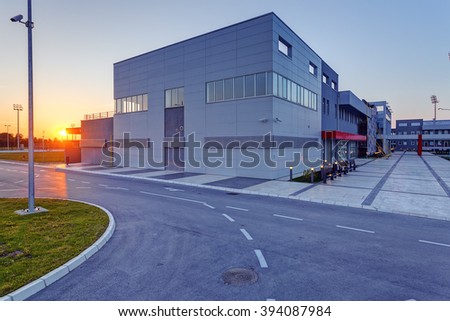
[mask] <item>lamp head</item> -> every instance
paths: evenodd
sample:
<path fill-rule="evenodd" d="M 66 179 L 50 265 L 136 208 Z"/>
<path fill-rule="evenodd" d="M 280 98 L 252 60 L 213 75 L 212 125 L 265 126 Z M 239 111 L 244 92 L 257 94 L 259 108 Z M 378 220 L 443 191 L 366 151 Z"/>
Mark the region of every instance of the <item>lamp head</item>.
<path fill-rule="evenodd" d="M 12 22 L 21 22 L 23 18 L 23 15 L 17 15 L 13 17 L 10 19 Z"/>

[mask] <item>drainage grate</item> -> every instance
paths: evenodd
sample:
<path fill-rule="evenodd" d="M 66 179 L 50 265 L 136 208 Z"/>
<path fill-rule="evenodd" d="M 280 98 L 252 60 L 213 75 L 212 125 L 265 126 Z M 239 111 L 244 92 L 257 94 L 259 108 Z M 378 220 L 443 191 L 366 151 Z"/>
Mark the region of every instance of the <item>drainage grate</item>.
<path fill-rule="evenodd" d="M 237 285 L 254 284 L 258 279 L 258 275 L 254 270 L 242 268 L 233 268 L 226 271 L 222 274 L 222 278 L 225 284 L 233 285 Z"/>
<path fill-rule="evenodd" d="M 239 195 L 239 193 L 233 192 L 228 192 L 225 194 L 230 195 Z"/>

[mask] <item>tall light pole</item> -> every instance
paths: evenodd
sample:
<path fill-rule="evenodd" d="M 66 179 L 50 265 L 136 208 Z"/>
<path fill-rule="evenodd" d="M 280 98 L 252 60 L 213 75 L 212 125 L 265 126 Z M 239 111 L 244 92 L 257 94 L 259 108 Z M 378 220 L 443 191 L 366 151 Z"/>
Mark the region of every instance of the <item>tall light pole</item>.
<path fill-rule="evenodd" d="M 12 125 L 5 125 L 5 126 L 7 129 L 7 150 L 9 150 L 9 127 Z"/>
<path fill-rule="evenodd" d="M 32 9 L 31 0 L 28 0 L 28 21 L 24 22 L 22 20 L 24 15 L 18 15 L 10 19 L 13 22 L 18 22 L 24 24 L 28 30 L 28 112 L 28 183 L 28 209 L 21 211 L 17 211 L 18 214 L 27 214 L 40 212 L 46 210 L 41 208 L 35 208 L 35 195 L 34 172 L 34 131 L 33 108 L 33 63 L 32 40 L 32 31 L 34 24 L 32 21 Z"/>
<path fill-rule="evenodd" d="M 19 126 L 19 111 L 22 111 L 23 109 L 22 105 L 18 104 L 14 104 L 13 107 L 13 109 L 17 111 L 17 138 L 16 136 L 17 142 L 17 150 L 21 149 L 20 148 L 20 143 Z"/>
<path fill-rule="evenodd" d="M 439 104 L 439 102 L 436 95 L 432 95 L 431 97 L 431 101 L 433 105 L 434 103 L 434 117 L 433 119 L 435 122 L 436 118 L 436 106 L 438 102 Z"/>

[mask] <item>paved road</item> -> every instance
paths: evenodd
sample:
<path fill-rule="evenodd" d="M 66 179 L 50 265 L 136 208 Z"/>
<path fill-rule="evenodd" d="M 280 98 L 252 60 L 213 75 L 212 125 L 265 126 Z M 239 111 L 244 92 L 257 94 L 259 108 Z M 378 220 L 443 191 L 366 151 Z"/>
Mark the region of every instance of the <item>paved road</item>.
<path fill-rule="evenodd" d="M 96 203 L 109 209 L 116 219 L 117 227 L 115 234 L 104 248 L 73 272 L 30 299 L 35 300 L 327 300 L 450 300 L 450 239 L 449 222 L 370 211 L 361 209 L 250 195 L 230 195 L 225 192 L 187 187 L 179 188 L 162 184 L 75 173 L 62 173 L 38 167 L 36 171 L 37 197 L 60 197 L 83 200 Z M 0 163 L 0 197 L 27 196 L 25 166 Z M 224 284 L 221 278 L 222 272 L 235 267 L 254 269 L 260 277 L 256 284 L 235 286 Z"/>

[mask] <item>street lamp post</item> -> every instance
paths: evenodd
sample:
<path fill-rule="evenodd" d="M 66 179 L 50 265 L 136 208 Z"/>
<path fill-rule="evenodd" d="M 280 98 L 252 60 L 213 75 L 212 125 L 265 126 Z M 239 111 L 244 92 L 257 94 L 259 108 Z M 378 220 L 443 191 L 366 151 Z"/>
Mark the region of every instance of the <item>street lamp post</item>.
<path fill-rule="evenodd" d="M 20 143 L 19 126 L 19 111 L 22 111 L 23 109 L 22 105 L 18 104 L 14 104 L 13 107 L 13 109 L 17 111 L 17 138 L 16 136 L 17 142 L 17 150 L 21 149 L 20 148 Z"/>
<path fill-rule="evenodd" d="M 10 147 L 9 144 L 9 127 L 12 125 L 5 125 L 5 126 L 7 129 L 7 149 L 8 151 Z"/>
<path fill-rule="evenodd" d="M 34 131 L 33 108 L 33 63 L 32 40 L 32 31 L 34 24 L 32 21 L 32 7 L 31 0 L 28 0 L 28 21 L 24 22 L 22 20 L 24 15 L 18 15 L 10 19 L 13 22 L 18 22 L 24 24 L 28 30 L 28 209 L 17 211 L 18 214 L 28 214 L 46 211 L 45 209 L 35 207 L 34 161 Z"/>

